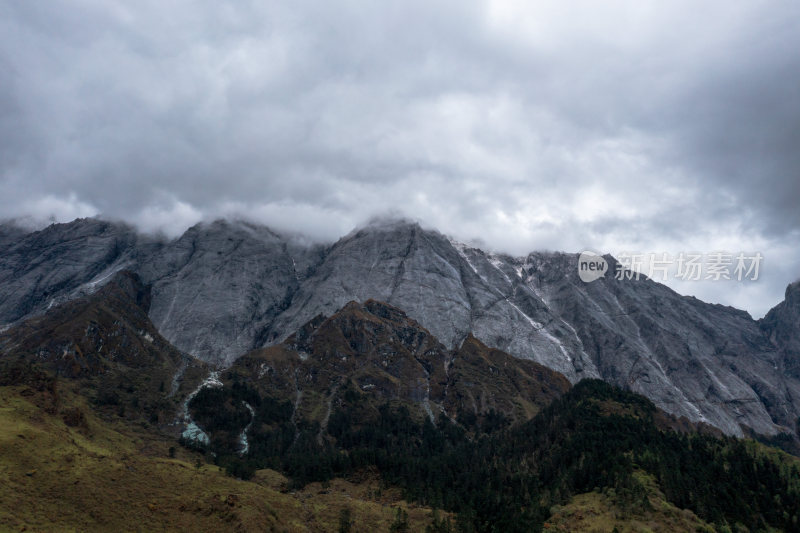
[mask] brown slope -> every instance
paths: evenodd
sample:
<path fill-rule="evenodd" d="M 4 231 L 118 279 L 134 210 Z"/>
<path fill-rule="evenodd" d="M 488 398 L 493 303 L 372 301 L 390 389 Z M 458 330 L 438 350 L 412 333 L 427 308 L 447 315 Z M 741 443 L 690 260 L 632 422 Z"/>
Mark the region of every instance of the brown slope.
<path fill-rule="evenodd" d="M 567 390 L 570 384 L 564 376 L 532 361 L 517 359 L 499 350 L 490 349 L 470 335 L 457 350 L 449 350 L 424 328 L 396 307 L 372 299 L 360 304 L 352 301 L 331 317 L 316 317 L 280 345 L 252 352 L 240 358 L 223 376 L 224 380 L 239 379 L 252 383 L 262 395 L 290 401 L 296 406 L 296 418 L 308 422 L 318 422 L 324 427 L 331 410 L 347 396 L 350 404 L 357 397 L 365 422 L 378 416 L 377 407 L 387 401 L 406 405 L 417 418 L 445 415 L 451 418 L 480 423 L 492 411 L 513 422 L 529 419 L 542 407 Z"/>
<path fill-rule="evenodd" d="M 169 425 L 187 395 L 208 371 L 205 365 L 179 352 L 160 336 L 147 317 L 150 290 L 133 274 L 123 272 L 93 295 L 51 309 L 45 314 L 0 333 L 0 530 L 85 531 L 332 531 L 337 527 L 343 510 L 367 530 L 389 530 L 397 505 L 407 509 L 412 529 L 421 531 L 431 522 L 432 510 L 403 502 L 398 491 L 381 489 L 381 498 L 374 497 L 380 481 L 367 479 L 361 485 L 333 479 L 334 492 L 314 484 L 301 491 L 285 494 L 286 479 L 271 470 L 258 471 L 255 483 L 236 480 L 212 465 L 203 465 L 197 454 L 177 446 L 177 442 L 154 427 L 157 420 L 161 429 L 178 429 Z"/>
<path fill-rule="evenodd" d="M 109 283 L 92 295 L 71 301 L 51 309 L 44 315 L 30 319 L 0 334 L 0 385 L 24 384 L 28 381 L 55 379 L 77 387 L 94 405 L 127 417 L 165 424 L 173 421 L 183 398 L 194 388 L 206 369 L 204 364 L 180 352 L 163 339 L 148 318 L 149 288 L 143 285 L 137 275 L 129 272 L 120 272 Z"/>
<path fill-rule="evenodd" d="M 27 386 L 0 386 L 0 531 L 97 532 L 171 531 L 304 532 L 337 531 L 343 511 L 349 511 L 354 531 L 389 531 L 398 507 L 408 510 L 410 531 L 423 531 L 432 522 L 433 510 L 403 501 L 399 489 L 386 489 L 378 478 L 369 478 L 353 482 L 332 479 L 325 487 L 316 482 L 301 490 L 288 492 L 286 478 L 271 470 L 259 470 L 251 482 L 234 479 L 216 466 L 204 464 L 200 456 L 176 445 L 174 441 L 119 418 L 98 416 L 82 396 L 71 391 L 64 382 L 59 390 L 60 410 L 78 410 L 86 414 L 82 426 L 67 425 L 60 414 L 40 408 L 41 393 L 27 394 Z"/>
<path fill-rule="evenodd" d="M 471 413 L 480 416 L 492 411 L 503 414 L 515 421 L 525 420 L 534 416 L 540 409 L 569 389 L 570 383 L 564 376 L 531 360 L 516 358 L 500 350 L 490 348 L 470 334 L 458 349 L 454 350 L 448 364 L 448 368 L 435 374 L 446 379 L 437 382 L 432 391 L 434 397 L 440 398 L 448 412 Z"/>

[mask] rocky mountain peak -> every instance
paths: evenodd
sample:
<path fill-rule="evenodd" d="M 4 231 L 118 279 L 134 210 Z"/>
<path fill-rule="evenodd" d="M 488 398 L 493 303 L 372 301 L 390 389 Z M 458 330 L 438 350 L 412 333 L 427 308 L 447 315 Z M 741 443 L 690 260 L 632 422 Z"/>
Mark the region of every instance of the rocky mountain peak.
<path fill-rule="evenodd" d="M 785 300 L 787 304 L 795 308 L 800 308 L 800 279 L 788 285 L 785 292 Z"/>
<path fill-rule="evenodd" d="M 356 228 L 343 238 L 343 240 L 356 235 L 364 235 L 372 233 L 391 232 L 412 233 L 418 231 L 423 231 L 421 225 L 416 221 L 402 217 L 376 217 L 367 222 L 367 223 Z"/>
<path fill-rule="evenodd" d="M 787 286 L 784 300 L 772 309 L 758 322 L 761 329 L 780 353 L 782 366 L 785 368 L 785 372 L 800 379 L 800 336 L 798 332 L 800 328 L 800 280 Z"/>

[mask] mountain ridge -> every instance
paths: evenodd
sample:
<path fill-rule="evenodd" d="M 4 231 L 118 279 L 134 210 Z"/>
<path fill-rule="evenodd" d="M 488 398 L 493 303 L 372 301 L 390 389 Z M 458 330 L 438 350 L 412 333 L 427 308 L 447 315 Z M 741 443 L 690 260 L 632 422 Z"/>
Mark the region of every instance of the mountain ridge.
<path fill-rule="evenodd" d="M 181 404 L 208 371 L 207 365 L 175 348 L 160 335 L 147 316 L 151 298 L 150 287 L 143 285 L 137 274 L 122 270 L 94 294 L 74 299 L 51 308 L 46 314 L 28 319 L 0 334 L 0 374 L 24 376 L 37 375 L 45 371 L 58 380 L 74 383 L 84 396 L 97 408 L 134 420 L 140 418 L 173 433 L 177 430 L 178 418 Z"/>
<path fill-rule="evenodd" d="M 246 351 L 281 342 L 320 313 L 329 316 L 350 301 L 381 300 L 400 308 L 452 349 L 471 334 L 487 345 L 535 361 L 566 375 L 573 383 L 585 377 L 600 378 L 648 396 L 661 408 L 693 421 L 711 424 L 730 434 L 794 432 L 800 409 L 800 379 L 792 369 L 797 367 L 797 314 L 790 312 L 780 321 L 755 321 L 745 312 L 685 297 L 649 279 L 619 281 L 606 277 L 587 285 L 578 279 L 575 254 L 536 251 L 522 257 L 484 252 L 407 221 L 386 221 L 355 230 L 331 245 L 305 245 L 257 224 L 225 221 L 198 224 L 174 240 L 138 234 L 132 227 L 89 218 L 0 240 L 4 252 L 0 262 L 0 323 L 11 323 L 46 310 L 48 306 L 91 292 L 124 267 L 137 272 L 153 289 L 149 316 L 161 334 L 178 348 L 211 363 L 226 366 Z"/>

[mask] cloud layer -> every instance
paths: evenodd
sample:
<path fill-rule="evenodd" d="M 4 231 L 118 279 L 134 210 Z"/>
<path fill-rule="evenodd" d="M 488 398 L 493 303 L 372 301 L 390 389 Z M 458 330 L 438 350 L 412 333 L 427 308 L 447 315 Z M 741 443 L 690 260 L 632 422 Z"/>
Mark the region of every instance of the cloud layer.
<path fill-rule="evenodd" d="M 784 285 L 800 276 L 800 55 L 800 5 L 796 2 L 554 2 L 495 1 L 481 2 L 238 2 L 235 7 L 211 1 L 142 2 L 54 1 L 0 3 L 0 218 L 26 215 L 63 220 L 100 213 L 174 235 L 201 219 L 232 214 L 331 241 L 373 216 L 389 212 L 404 214 L 463 240 L 478 239 L 496 249 L 519 254 L 535 249 L 671 252 L 698 250 L 762 251 L 765 259 L 759 283 L 673 285 L 682 292 L 744 308 L 759 316 L 782 297 Z"/>

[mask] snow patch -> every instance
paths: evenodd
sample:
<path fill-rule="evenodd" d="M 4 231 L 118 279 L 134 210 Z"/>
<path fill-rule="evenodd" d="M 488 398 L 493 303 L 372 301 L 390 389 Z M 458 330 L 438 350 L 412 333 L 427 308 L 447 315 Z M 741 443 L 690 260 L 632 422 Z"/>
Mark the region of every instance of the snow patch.
<path fill-rule="evenodd" d="M 508 283 L 511 285 L 512 281 L 509 277 L 501 267 L 502 266 L 506 266 L 504 262 L 495 256 L 489 256 L 489 261 L 492 266 L 499 271 Z"/>
<path fill-rule="evenodd" d="M 205 445 L 210 445 L 210 440 L 208 436 L 194 421 L 190 421 L 183 432 L 182 436 L 186 441 L 198 443 Z"/>
<path fill-rule="evenodd" d="M 224 386 L 219 378 L 219 371 L 211 371 L 209 374 L 191 394 L 189 394 L 183 404 L 182 414 L 183 418 L 183 423 L 187 426 L 182 433 L 182 437 L 189 442 L 198 442 L 205 445 L 209 444 L 210 440 L 207 434 L 193 421 L 189 412 L 188 404 L 203 388 L 215 388 Z"/>
<path fill-rule="evenodd" d="M 243 402 L 246 407 L 250 413 L 251 417 L 250 421 L 247 425 L 243 430 L 241 435 L 239 439 L 240 447 L 239 455 L 242 456 L 247 454 L 249 450 L 249 443 L 247 437 L 247 433 L 251 427 L 253 423 L 255 416 L 255 412 L 251 405 L 247 402 Z"/>
<path fill-rule="evenodd" d="M 582 341 L 579 335 L 573 326 L 564 320 L 560 319 L 562 324 L 568 328 L 573 334 L 575 338 L 586 361 L 590 361 L 590 358 L 586 352 Z"/>
<path fill-rule="evenodd" d="M 426 377 L 426 387 L 425 396 L 422 402 L 423 407 L 429 418 L 431 422 L 435 424 L 435 418 L 431 409 L 430 404 L 430 374 L 424 365 L 420 364 L 421 367 Z"/>
<path fill-rule="evenodd" d="M 478 272 L 476 268 L 465 252 L 468 247 L 464 244 L 450 239 L 451 246 L 452 245 L 458 253 L 465 261 L 475 274 L 479 275 L 483 279 Z"/>
<path fill-rule="evenodd" d="M 527 286 L 544 304 L 550 308 L 549 297 L 531 283 L 528 283 Z"/>
<path fill-rule="evenodd" d="M 557 338 L 548 332 L 542 324 L 536 321 L 525 313 L 516 305 L 508 299 L 505 300 L 520 314 L 524 317 L 535 330 L 551 343 L 557 346 L 567 361 L 572 362 L 572 359 L 563 345 Z"/>
<path fill-rule="evenodd" d="M 525 318 L 534 329 L 539 330 L 543 328 L 543 325 L 533 319 L 528 315 L 522 311 L 519 307 L 508 299 L 506 299 L 507 303 L 513 307 L 517 312 Z"/>
<path fill-rule="evenodd" d="M 82 285 L 81 288 L 85 290 L 90 294 L 95 292 L 99 286 L 100 286 L 112 276 L 121 270 L 126 266 L 124 265 L 119 265 L 110 269 L 106 273 L 95 279 Z"/>
<path fill-rule="evenodd" d="M 178 391 L 184 374 L 188 366 L 189 362 L 187 358 L 183 358 L 181 364 L 172 379 L 171 385 L 171 389 L 168 397 L 174 396 Z"/>
<path fill-rule="evenodd" d="M 572 359 L 561 342 L 554 336 L 549 333 L 545 328 L 539 331 L 543 336 L 558 347 L 564 356 L 567 361 L 572 362 Z"/>

